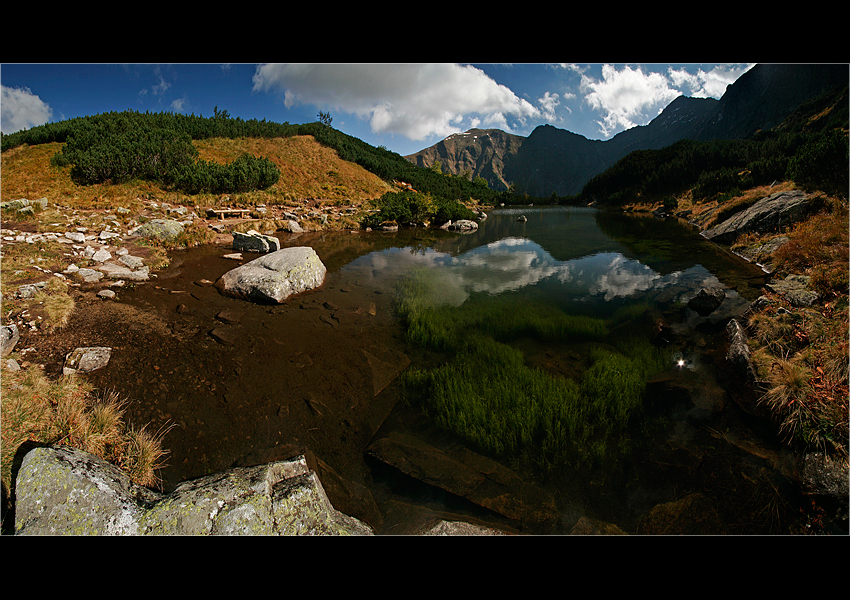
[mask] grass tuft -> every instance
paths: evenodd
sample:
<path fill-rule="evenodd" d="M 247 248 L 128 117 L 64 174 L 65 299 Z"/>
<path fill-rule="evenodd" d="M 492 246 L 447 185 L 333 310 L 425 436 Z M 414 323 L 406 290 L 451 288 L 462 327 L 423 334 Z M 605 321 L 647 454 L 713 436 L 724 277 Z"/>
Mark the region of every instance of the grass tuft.
<path fill-rule="evenodd" d="M 11 488 L 12 467 L 15 454 L 23 443 L 63 444 L 81 449 L 122 467 L 136 484 L 152 487 L 161 484 L 156 471 L 162 467 L 163 448 L 162 441 L 167 429 L 153 435 L 143 429 L 127 428 L 122 420 L 126 403 L 113 392 L 100 396 L 95 395 L 90 386 L 74 374 L 65 375 L 52 382 L 37 366 L 18 371 L 4 371 L 2 378 L 2 418 L 0 422 L 2 437 L 0 475 L 7 488 Z"/>
<path fill-rule="evenodd" d="M 151 433 L 144 426 L 140 428 L 131 427 L 127 432 L 124 452 L 119 464 L 126 470 L 134 482 L 147 487 L 161 487 L 161 479 L 158 475 L 158 471 L 165 466 L 164 459 L 167 453 L 162 446 L 162 441 L 169 428 L 161 429 L 155 433 Z"/>

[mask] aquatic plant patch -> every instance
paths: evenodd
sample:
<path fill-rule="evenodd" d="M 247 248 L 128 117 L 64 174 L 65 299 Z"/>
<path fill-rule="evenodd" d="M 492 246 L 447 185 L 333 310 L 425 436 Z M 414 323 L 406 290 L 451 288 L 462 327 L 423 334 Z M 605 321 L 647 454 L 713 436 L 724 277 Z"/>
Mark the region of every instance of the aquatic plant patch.
<path fill-rule="evenodd" d="M 643 413 L 643 397 L 646 380 L 667 367 L 669 357 L 647 342 L 622 340 L 616 345 L 604 344 L 609 330 L 604 320 L 568 314 L 549 303 L 531 303 L 518 296 L 476 297 L 459 306 L 433 306 L 434 292 L 428 285 L 436 280 L 430 272 L 415 272 L 400 284 L 397 309 L 407 326 L 408 339 L 419 346 L 446 353 L 446 362 L 434 369 L 412 368 L 404 376 L 405 389 L 411 398 L 417 398 L 435 422 L 488 453 L 507 458 L 525 455 L 544 465 L 576 464 L 619 457 L 628 452 L 631 432 Z M 527 365 L 523 353 L 509 343 L 525 336 L 548 342 L 597 342 L 597 348 L 589 355 L 590 366 L 578 380 L 558 376 Z"/>

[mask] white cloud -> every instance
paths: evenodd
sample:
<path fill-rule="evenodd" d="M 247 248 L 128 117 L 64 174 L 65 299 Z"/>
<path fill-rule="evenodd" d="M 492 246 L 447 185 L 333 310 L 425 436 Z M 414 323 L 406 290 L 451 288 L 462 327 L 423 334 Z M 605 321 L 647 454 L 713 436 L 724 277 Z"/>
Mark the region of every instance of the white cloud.
<path fill-rule="evenodd" d="M 170 104 L 172 111 L 179 113 L 185 112 L 186 108 L 187 100 L 184 96 L 183 98 L 173 100 Z"/>
<path fill-rule="evenodd" d="M 166 82 L 161 75 L 159 78 L 159 83 L 152 87 L 152 91 L 155 95 L 159 95 L 164 93 L 167 89 L 171 87 L 170 83 Z"/>
<path fill-rule="evenodd" d="M 745 64 L 743 65 L 719 65 L 707 72 L 699 68 L 696 73 L 690 73 L 684 68 L 677 70 L 669 69 L 670 79 L 676 87 L 683 88 L 683 93 L 693 97 L 719 99 L 725 92 L 728 85 L 735 82 L 740 76 L 751 68 L 755 64 Z"/>
<path fill-rule="evenodd" d="M 443 137 L 461 131 L 460 126 L 466 119 L 477 119 L 478 123 L 510 130 L 509 118 L 521 123 L 527 118 L 539 116 L 539 111 L 531 103 L 518 97 L 508 88 L 495 82 L 482 71 L 474 67 L 455 64 L 266 64 L 258 67 L 253 78 L 253 91 L 271 91 L 283 94 L 285 105 L 307 104 L 352 114 L 369 122 L 373 132 L 399 134 L 416 141 L 435 135 Z"/>
<path fill-rule="evenodd" d="M 13 133 L 22 129 L 46 124 L 51 119 L 53 112 L 51 108 L 28 88 L 11 88 L 4 86 L 0 86 L 2 90 L 2 98 L 0 98 L 0 128 L 4 134 Z"/>
<path fill-rule="evenodd" d="M 538 99 L 538 103 L 541 108 L 542 116 L 549 121 L 557 120 L 555 112 L 556 107 L 559 105 L 559 95 L 556 93 L 551 93 L 547 91 L 542 98 Z"/>
<path fill-rule="evenodd" d="M 602 80 L 597 80 L 585 74 L 581 75 L 581 90 L 585 95 L 585 101 L 593 108 L 601 112 L 603 121 L 597 121 L 601 133 L 607 137 L 620 128 L 626 129 L 645 123 L 658 114 L 659 110 L 681 94 L 678 90 L 671 88 L 669 80 L 661 73 L 645 73 L 639 66 L 635 69 L 627 65 L 618 71 L 614 66 L 606 64 L 602 68 Z"/>

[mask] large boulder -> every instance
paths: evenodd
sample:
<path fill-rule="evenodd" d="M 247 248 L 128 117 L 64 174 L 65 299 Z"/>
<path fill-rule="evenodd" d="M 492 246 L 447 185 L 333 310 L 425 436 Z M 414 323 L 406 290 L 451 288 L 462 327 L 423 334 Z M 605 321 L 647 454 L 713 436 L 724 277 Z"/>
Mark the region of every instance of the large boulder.
<path fill-rule="evenodd" d="M 777 231 L 784 226 L 797 222 L 814 207 L 811 196 L 800 190 L 794 190 L 785 192 L 779 192 L 763 198 L 750 207 L 740 211 L 726 220 L 702 233 L 703 236 L 715 242 L 727 244 L 736 240 L 740 235 L 751 232 L 762 233 Z"/>
<path fill-rule="evenodd" d="M 766 287 L 773 292 L 782 295 L 795 307 L 808 307 L 815 303 L 820 297 L 819 293 L 809 288 L 810 276 L 792 274 L 788 276 L 783 280 L 770 282 Z"/>
<path fill-rule="evenodd" d="M 152 219 L 134 230 L 133 234 L 141 237 L 150 238 L 154 238 L 165 241 L 173 241 L 183 232 L 184 228 L 180 222 L 170 219 Z"/>
<path fill-rule="evenodd" d="M 229 271 L 220 277 L 215 286 L 222 293 L 230 296 L 263 303 L 281 303 L 293 295 L 321 286 L 328 270 L 311 247 L 291 247 L 272 252 Z"/>
<path fill-rule="evenodd" d="M 124 472 L 99 458 L 80 450 L 62 446 L 34 448 L 25 455 L 16 482 L 15 535 L 372 535 L 372 530 L 360 521 L 335 510 L 329 501 L 315 473 L 309 469 L 303 456 L 253 467 L 237 468 L 182 483 L 170 494 L 164 495 L 134 484 Z"/>
<path fill-rule="evenodd" d="M 462 219 L 450 223 L 447 228 L 453 230 L 458 230 L 464 232 L 469 232 L 474 231 L 478 229 L 478 223 L 471 220 Z"/>

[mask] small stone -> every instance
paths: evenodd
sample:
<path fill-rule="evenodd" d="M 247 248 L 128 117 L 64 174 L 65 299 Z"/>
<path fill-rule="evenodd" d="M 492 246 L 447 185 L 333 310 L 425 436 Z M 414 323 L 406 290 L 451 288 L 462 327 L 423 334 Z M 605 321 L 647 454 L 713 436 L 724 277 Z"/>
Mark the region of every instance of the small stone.
<path fill-rule="evenodd" d="M 74 242 L 81 243 L 85 241 L 85 234 L 78 232 L 67 232 L 63 235 L 68 239 Z"/>
<path fill-rule="evenodd" d="M 107 299 L 114 299 L 116 295 L 114 291 L 106 289 L 98 292 L 97 295 L 102 298 Z"/>
<path fill-rule="evenodd" d="M 143 266 L 143 259 L 139 257 L 127 254 L 120 256 L 119 261 L 125 265 L 133 269 L 139 268 Z"/>
<path fill-rule="evenodd" d="M 111 356 L 111 348 L 107 347 L 81 347 L 68 354 L 63 369 L 63 374 L 70 374 L 76 372 L 89 372 L 106 366 Z"/>
<path fill-rule="evenodd" d="M 98 262 L 104 262 L 112 258 L 111 254 L 105 249 L 100 249 L 93 254 L 92 259 Z"/>

